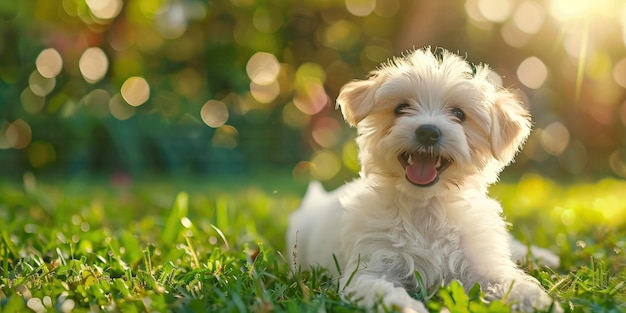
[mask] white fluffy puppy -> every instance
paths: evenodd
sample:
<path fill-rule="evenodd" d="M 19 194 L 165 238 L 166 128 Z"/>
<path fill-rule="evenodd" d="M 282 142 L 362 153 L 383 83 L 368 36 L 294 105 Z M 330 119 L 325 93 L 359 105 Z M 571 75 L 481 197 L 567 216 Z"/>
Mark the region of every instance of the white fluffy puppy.
<path fill-rule="evenodd" d="M 529 114 L 513 94 L 489 81 L 489 67 L 482 65 L 473 66 L 460 57 L 442 49 L 436 54 L 428 48 L 414 51 L 383 65 L 371 73 L 369 79 L 350 82 L 343 87 L 337 101 L 346 121 L 358 130 L 357 141 L 361 166 L 360 178 L 327 195 L 318 183 L 311 185 L 300 209 L 289 218 L 288 243 L 295 267 L 305 269 L 315 265 L 323 266 L 340 276 L 340 283 L 345 293 L 365 307 L 374 307 L 378 304 L 421 312 L 428 312 L 423 303 L 411 297 L 406 291 L 419 289 L 416 271 L 429 291 L 457 279 L 468 289 L 478 282 L 490 300 L 504 298 L 518 311 L 548 310 L 554 302 L 535 279 L 521 271 L 512 260 L 508 235 L 500 204 L 487 196 L 487 187 L 496 181 L 499 173 L 513 158 L 529 134 L 531 125 Z M 562 309 L 555 303 L 555 312 Z"/>

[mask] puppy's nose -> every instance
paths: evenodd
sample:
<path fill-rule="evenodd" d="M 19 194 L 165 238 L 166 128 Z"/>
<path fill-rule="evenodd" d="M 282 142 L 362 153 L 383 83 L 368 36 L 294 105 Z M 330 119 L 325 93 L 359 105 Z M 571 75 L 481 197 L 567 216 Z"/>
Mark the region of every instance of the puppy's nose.
<path fill-rule="evenodd" d="M 424 145 L 429 146 L 433 145 L 439 142 L 441 138 L 441 132 L 439 128 L 433 125 L 427 124 L 421 126 L 417 128 L 416 132 L 416 138 L 418 142 Z"/>

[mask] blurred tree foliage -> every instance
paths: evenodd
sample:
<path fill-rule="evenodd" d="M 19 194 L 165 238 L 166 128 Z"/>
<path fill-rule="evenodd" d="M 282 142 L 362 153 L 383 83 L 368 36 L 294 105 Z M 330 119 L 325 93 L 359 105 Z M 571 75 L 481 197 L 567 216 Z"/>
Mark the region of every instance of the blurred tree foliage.
<path fill-rule="evenodd" d="M 240 175 L 278 170 L 291 171 L 296 178 L 347 179 L 358 169 L 352 136 L 333 107 L 340 86 L 353 78 L 363 78 L 380 63 L 411 48 L 427 45 L 440 46 L 465 54 L 470 61 L 489 63 L 503 78 L 503 85 L 517 87 L 535 116 L 535 131 L 514 170 L 537 171 L 556 177 L 608 174 L 626 176 L 626 155 L 624 138 L 626 71 L 625 44 L 626 14 L 626 6 L 617 0 L 580 8 L 559 0 L 470 0 L 466 1 L 350 0 L 257 1 L 253 0 L 33 0 L 0 2 L 0 175 L 20 175 L 25 171 L 59 175 L 127 173 L 133 175 L 152 173 L 191 173 L 211 176 Z"/>

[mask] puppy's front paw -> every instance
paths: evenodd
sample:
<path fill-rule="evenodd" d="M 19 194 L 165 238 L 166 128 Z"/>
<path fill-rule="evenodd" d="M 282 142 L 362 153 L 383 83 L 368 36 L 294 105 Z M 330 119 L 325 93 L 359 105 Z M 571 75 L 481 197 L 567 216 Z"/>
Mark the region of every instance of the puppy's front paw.
<path fill-rule="evenodd" d="M 427 313 L 429 312 L 423 303 L 411 297 L 404 288 L 395 286 L 394 284 L 381 278 L 364 275 L 357 278 L 348 286 L 343 290 L 348 294 L 363 307 L 369 308 L 373 308 L 377 311 L 384 312 L 392 309 L 397 309 L 404 313 Z"/>
<path fill-rule="evenodd" d="M 396 287 L 390 292 L 383 296 L 383 303 L 387 309 L 394 307 L 398 308 L 404 313 L 428 313 L 428 311 L 423 303 L 413 298 L 402 288 Z"/>
<path fill-rule="evenodd" d="M 563 312 L 563 310 L 558 303 L 553 300 L 545 291 L 541 286 L 533 282 L 527 281 L 515 281 L 510 291 L 506 300 L 508 303 L 512 303 L 512 310 L 520 312 L 534 312 L 538 310 L 545 311 L 552 309 L 551 312 L 559 313 Z"/>

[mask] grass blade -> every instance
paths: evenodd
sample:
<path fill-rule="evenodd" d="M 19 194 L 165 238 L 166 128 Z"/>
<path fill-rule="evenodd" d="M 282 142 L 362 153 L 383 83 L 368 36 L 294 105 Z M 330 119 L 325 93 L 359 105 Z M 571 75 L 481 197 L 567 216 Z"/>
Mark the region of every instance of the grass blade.
<path fill-rule="evenodd" d="M 183 192 L 179 192 L 175 199 L 174 205 L 168 217 L 164 228 L 160 238 L 162 243 L 172 243 L 176 241 L 178 235 L 182 228 L 181 219 L 187 217 L 188 211 L 188 201 L 189 197 L 187 193 Z"/>

